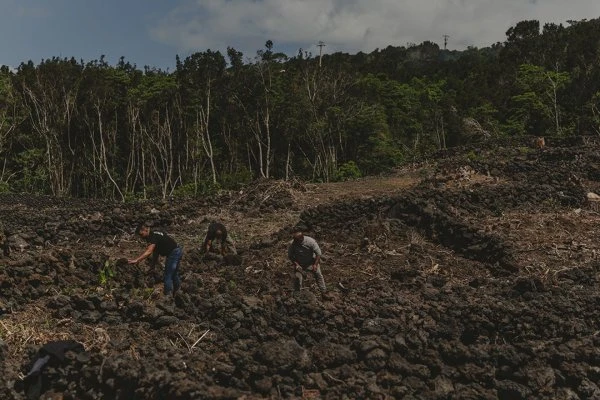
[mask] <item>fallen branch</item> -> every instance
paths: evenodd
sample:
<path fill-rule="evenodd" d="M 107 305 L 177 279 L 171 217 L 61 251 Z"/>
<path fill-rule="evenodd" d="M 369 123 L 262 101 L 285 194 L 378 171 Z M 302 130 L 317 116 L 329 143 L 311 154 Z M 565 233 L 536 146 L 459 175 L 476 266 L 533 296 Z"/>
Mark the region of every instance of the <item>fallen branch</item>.
<path fill-rule="evenodd" d="M 189 351 L 191 352 L 192 349 L 207 335 L 210 331 L 210 329 L 207 329 L 201 337 L 191 346 Z"/>
<path fill-rule="evenodd" d="M 328 373 L 324 372 L 326 373 L 323 373 L 323 375 L 327 376 L 327 377 L 336 382 L 340 383 L 345 384 L 345 382 L 341 380 L 334 377 Z"/>

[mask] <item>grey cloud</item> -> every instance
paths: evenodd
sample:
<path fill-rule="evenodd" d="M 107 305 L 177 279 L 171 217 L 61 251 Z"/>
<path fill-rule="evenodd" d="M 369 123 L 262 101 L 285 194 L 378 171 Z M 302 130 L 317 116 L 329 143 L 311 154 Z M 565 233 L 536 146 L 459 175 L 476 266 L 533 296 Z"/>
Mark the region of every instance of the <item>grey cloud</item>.
<path fill-rule="evenodd" d="M 180 51 L 203 50 L 207 48 L 224 49 L 229 45 L 250 54 L 262 46 L 267 38 L 273 40 L 278 47 L 298 47 L 309 48 L 322 39 L 328 44 L 327 51 L 370 51 L 390 45 L 404 45 L 408 42 L 417 43 L 428 40 L 442 44 L 443 34 L 450 35 L 449 48 L 462 48 L 470 46 L 484 47 L 505 39 L 505 31 L 517 22 L 526 19 L 538 19 L 541 23 L 550 22 L 562 23 L 570 19 L 597 18 L 600 14 L 600 0 L 575 0 L 568 2 L 561 0 L 502 0 L 273 0 L 196 0 L 174 8 L 171 13 L 163 18 L 151 33 L 155 39 L 173 46 Z"/>

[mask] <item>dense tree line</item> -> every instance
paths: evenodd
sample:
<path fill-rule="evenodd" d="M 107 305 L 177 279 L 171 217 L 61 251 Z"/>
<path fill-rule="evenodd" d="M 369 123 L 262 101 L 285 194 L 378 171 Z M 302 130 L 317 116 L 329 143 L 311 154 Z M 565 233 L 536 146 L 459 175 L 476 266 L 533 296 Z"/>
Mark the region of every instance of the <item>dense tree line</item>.
<path fill-rule="evenodd" d="M 448 51 L 431 42 L 355 54 L 335 53 L 319 58 L 300 50 L 294 58 L 275 52 L 271 40 L 250 59 L 231 47 L 226 54 L 207 50 L 176 61 L 176 70 L 168 72 L 146 66 L 142 71 L 122 58 L 114 67 L 102 58 L 87 62 L 58 58 L 21 64 L 15 72 L 4 66 L 0 70 L 0 190 L 117 199 L 202 193 L 217 187 L 230 187 L 253 178 L 299 178 L 326 181 L 382 172 L 442 148 L 501 135 L 561 135 L 600 134 L 600 19 L 568 22 L 566 26 L 525 20 L 508 29 L 506 41 L 483 49 L 471 48 L 464 51 Z"/>

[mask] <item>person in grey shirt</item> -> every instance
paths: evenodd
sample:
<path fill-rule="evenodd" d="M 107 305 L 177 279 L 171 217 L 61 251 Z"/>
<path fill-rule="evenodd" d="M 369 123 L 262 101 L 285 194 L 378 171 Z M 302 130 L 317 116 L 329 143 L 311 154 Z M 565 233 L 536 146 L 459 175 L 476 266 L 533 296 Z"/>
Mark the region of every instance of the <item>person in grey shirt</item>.
<path fill-rule="evenodd" d="M 326 294 L 326 287 L 320 266 L 321 250 L 314 238 L 305 236 L 301 230 L 295 229 L 292 236 L 293 240 L 288 249 L 288 258 L 293 263 L 294 273 L 294 289 L 299 291 L 302 287 L 304 273 L 310 271 L 312 272 L 322 294 Z"/>

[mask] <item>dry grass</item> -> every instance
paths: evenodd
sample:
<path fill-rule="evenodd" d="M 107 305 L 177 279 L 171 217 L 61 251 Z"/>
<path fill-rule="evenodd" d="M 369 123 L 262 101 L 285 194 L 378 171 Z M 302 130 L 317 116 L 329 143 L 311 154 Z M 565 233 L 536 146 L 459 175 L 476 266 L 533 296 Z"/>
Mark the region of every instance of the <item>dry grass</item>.
<path fill-rule="evenodd" d="M 23 354 L 29 345 L 41 345 L 49 341 L 56 340 L 63 340 L 72 338 L 72 334 L 69 329 L 70 320 L 57 320 L 47 316 L 47 311 L 35 305 L 30 305 L 25 310 L 10 314 L 0 320 L 0 340 L 2 340 L 8 345 L 9 357 L 14 357 Z"/>
<path fill-rule="evenodd" d="M 48 315 L 46 310 L 38 305 L 31 304 L 19 311 L 7 315 L 0 320 L 0 339 L 6 343 L 7 349 L 6 365 L 22 365 L 28 355 L 28 347 L 39 347 L 51 341 L 62 340 L 75 340 L 82 344 L 86 350 L 106 354 L 107 347 L 111 338 L 106 329 L 99 327 L 91 326 L 76 322 L 69 318 L 61 319 L 52 318 Z"/>
<path fill-rule="evenodd" d="M 596 212 L 585 210 L 561 210 L 553 212 L 541 212 L 529 213 L 514 211 L 505 213 L 502 217 L 490 222 L 502 236 L 507 238 L 507 242 L 515 251 L 517 263 L 521 268 L 521 274 L 526 276 L 535 277 L 543 281 L 557 284 L 560 273 L 572 269 L 586 267 L 597 261 L 600 254 L 600 244 L 596 238 L 600 235 L 600 217 Z"/>

